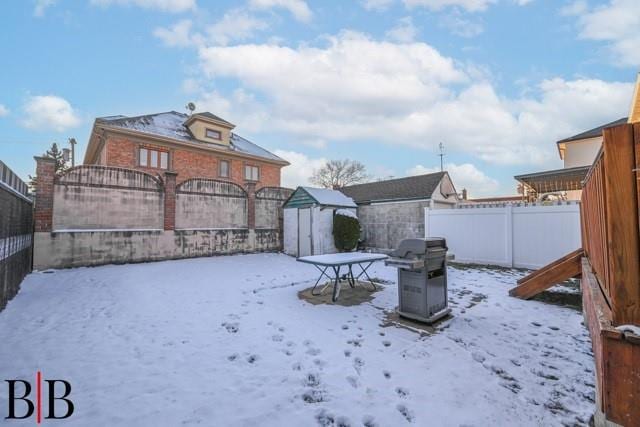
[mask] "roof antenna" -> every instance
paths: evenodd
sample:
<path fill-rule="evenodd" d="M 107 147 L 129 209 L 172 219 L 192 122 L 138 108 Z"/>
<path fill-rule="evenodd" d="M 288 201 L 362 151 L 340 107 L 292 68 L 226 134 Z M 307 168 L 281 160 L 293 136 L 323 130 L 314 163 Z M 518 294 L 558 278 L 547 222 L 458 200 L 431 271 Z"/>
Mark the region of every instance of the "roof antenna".
<path fill-rule="evenodd" d="M 189 110 L 190 113 L 189 113 L 191 116 L 196 108 L 196 105 L 192 102 L 190 102 L 186 105 L 186 109 Z"/>
<path fill-rule="evenodd" d="M 443 165 L 443 159 L 445 155 L 445 147 L 443 143 L 441 142 L 440 141 L 439 146 L 440 154 L 438 155 L 440 158 L 440 166 L 442 172 L 444 170 Z"/>

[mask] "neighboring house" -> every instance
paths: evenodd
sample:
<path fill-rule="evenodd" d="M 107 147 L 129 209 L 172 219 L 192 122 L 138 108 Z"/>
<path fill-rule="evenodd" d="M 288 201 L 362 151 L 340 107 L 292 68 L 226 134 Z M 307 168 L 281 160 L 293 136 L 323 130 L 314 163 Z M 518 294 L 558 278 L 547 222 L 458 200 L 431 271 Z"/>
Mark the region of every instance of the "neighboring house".
<path fill-rule="evenodd" d="M 208 112 L 198 113 L 190 115 L 172 111 L 168 112 L 131 117 L 115 116 L 96 118 L 83 163 L 126 168 L 136 169 L 156 175 L 168 171 L 176 172 L 179 183 L 192 178 L 205 178 L 236 182 L 239 186 L 251 181 L 258 187 L 280 187 L 281 168 L 290 163 L 232 132 L 234 125 Z"/>
<path fill-rule="evenodd" d="M 604 129 L 626 123 L 628 119 L 625 117 L 580 133 L 556 142 L 560 158 L 564 161 L 564 168 L 515 176 L 514 178 L 522 185 L 522 189 L 525 199 L 531 201 L 548 198 L 554 198 L 570 200 L 580 200 L 582 182 L 595 159 L 602 144 Z"/>
<path fill-rule="evenodd" d="M 353 200 L 339 191 L 330 189 L 307 187 L 298 187 L 284 203 L 284 252 L 290 255 L 297 256 L 318 255 L 337 252 L 333 237 L 333 217 L 337 209 L 346 209 L 356 214 L 356 205 Z"/>
<path fill-rule="evenodd" d="M 394 249 L 400 241 L 406 238 L 424 237 L 424 209 L 428 207 L 433 208 L 447 208 L 455 206 L 459 198 L 449 174 L 445 171 L 429 174 L 374 182 L 343 187 L 339 190 L 353 199 L 358 206 L 358 215 L 363 231 L 364 245 L 371 248 L 384 249 Z"/>
<path fill-rule="evenodd" d="M 545 171 L 521 175 L 513 177 L 522 185 L 522 192 L 525 200 L 534 201 L 550 197 L 571 200 L 580 200 L 582 189 L 582 182 L 601 149 L 603 138 L 603 130 L 627 123 L 635 123 L 640 121 L 640 73 L 638 73 L 628 117 L 622 118 L 561 140 L 556 143 L 560 157 L 564 163 L 563 169 Z"/>

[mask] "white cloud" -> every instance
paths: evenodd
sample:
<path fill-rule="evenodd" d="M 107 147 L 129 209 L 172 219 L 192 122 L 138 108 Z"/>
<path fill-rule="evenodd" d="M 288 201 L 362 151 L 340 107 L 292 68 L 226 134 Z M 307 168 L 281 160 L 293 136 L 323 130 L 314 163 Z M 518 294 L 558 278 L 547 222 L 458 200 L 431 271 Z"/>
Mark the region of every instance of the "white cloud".
<path fill-rule="evenodd" d="M 449 174 L 457 191 L 461 192 L 463 188 L 467 189 L 470 197 L 496 196 L 500 186 L 498 181 L 488 176 L 474 165 L 469 163 L 466 163 L 458 165 L 454 163 L 447 163 L 444 168 Z M 432 168 L 421 165 L 417 165 L 407 171 L 407 175 L 416 175 L 432 173 L 441 171 L 438 166 Z"/>
<path fill-rule="evenodd" d="M 173 47 L 185 47 L 193 44 L 194 40 L 191 34 L 192 23 L 191 20 L 185 19 L 187 20 L 182 20 L 167 28 L 158 27 L 153 31 L 153 35 L 161 40 L 166 46 Z"/>
<path fill-rule="evenodd" d="M 475 22 L 466 18 L 460 12 L 454 12 L 454 13 L 443 15 L 440 19 L 439 24 L 455 35 L 468 38 L 474 37 L 482 33 L 484 29 L 482 22 Z"/>
<path fill-rule="evenodd" d="M 365 9 L 370 10 L 383 11 L 389 8 L 394 1 L 395 0 L 362 0 L 361 3 Z"/>
<path fill-rule="evenodd" d="M 82 122 L 68 101 L 61 97 L 50 95 L 44 96 L 31 96 L 24 105 L 24 110 L 25 116 L 21 124 L 27 128 L 37 130 L 52 130 L 57 132 L 61 132 L 67 129 L 75 127 Z"/>
<path fill-rule="evenodd" d="M 407 16 L 399 19 L 395 27 L 386 32 L 386 36 L 390 39 L 402 43 L 408 43 L 414 41 L 418 34 L 418 30 L 415 26 L 411 17 Z"/>
<path fill-rule="evenodd" d="M 253 132 L 278 132 L 299 141 L 320 141 L 346 142 L 363 141 L 430 150 L 442 140 L 451 152 L 462 152 L 493 164 L 525 164 L 551 168 L 560 166 L 554 141 L 621 117 L 627 112 L 633 84 L 584 79 L 546 79 L 530 89 L 525 97 L 509 98 L 501 96 L 483 73 L 477 73 L 475 68 L 465 67 L 426 44 L 417 42 L 400 44 L 375 40 L 359 33 L 345 32 L 328 39 L 327 45 L 320 47 L 301 45 L 295 48 L 273 45 L 247 44 L 223 47 L 217 46 L 198 49 L 205 79 L 229 78 L 236 80 L 240 89 L 228 95 L 217 92 L 205 95 L 196 103 L 210 106 L 212 111 Z"/>
<path fill-rule="evenodd" d="M 588 3 L 584 0 L 576 0 L 564 6 L 560 10 L 560 14 L 566 16 L 577 16 L 586 13 L 588 10 Z"/>
<path fill-rule="evenodd" d="M 496 3 L 498 0 L 404 0 L 404 4 L 409 8 L 416 7 L 423 7 L 428 9 L 438 11 L 450 7 L 459 7 L 469 12 L 478 12 L 486 10 L 490 5 Z"/>
<path fill-rule="evenodd" d="M 266 22 L 255 17 L 243 10 L 239 9 L 234 9 L 224 14 L 221 20 L 210 26 L 207 30 L 210 39 L 216 44 L 225 45 L 232 40 L 243 40 L 252 37 L 256 31 L 263 30 L 269 27 Z"/>
<path fill-rule="evenodd" d="M 205 27 L 203 32 L 193 31 L 193 22 L 188 19 L 182 20 L 167 28 L 159 27 L 153 31 L 153 35 L 161 40 L 166 46 L 171 47 L 203 46 L 207 43 L 215 45 L 225 45 L 235 40 L 244 40 L 252 37 L 258 31 L 268 28 L 267 22 L 259 19 L 242 9 L 234 9 L 227 12 L 216 22 Z"/>
<path fill-rule="evenodd" d="M 305 22 L 309 22 L 312 17 L 312 12 L 305 0 L 251 0 L 250 4 L 253 8 L 260 9 L 282 8 L 288 10 L 298 21 Z"/>
<path fill-rule="evenodd" d="M 0 117 L 1 117 L 5 116 L 9 114 L 9 109 L 5 106 L 2 104 L 0 104 Z"/>
<path fill-rule="evenodd" d="M 36 17 L 40 17 L 44 16 L 46 9 L 55 4 L 56 0 L 36 0 L 34 10 L 34 14 Z"/>
<path fill-rule="evenodd" d="M 124 5 L 128 6 L 131 5 L 149 9 L 153 9 L 167 12 L 178 13 L 196 9 L 196 0 L 91 0 L 91 4 L 102 6 L 109 6 L 114 4 L 119 5 Z"/>
<path fill-rule="evenodd" d="M 640 0 L 610 0 L 608 4 L 585 11 L 580 9 L 580 5 L 568 11 L 578 15 L 578 24 L 580 28 L 580 37 L 584 39 L 595 40 L 606 42 L 614 56 L 616 64 L 630 66 L 640 66 L 640 31 Z"/>
<path fill-rule="evenodd" d="M 295 188 L 298 186 L 310 185 L 309 179 L 315 170 L 320 168 L 326 164 L 327 159 L 323 158 L 313 159 L 304 154 L 292 151 L 279 150 L 275 150 L 274 154 L 290 162 L 290 165 L 282 169 L 281 184 L 282 186 L 290 188 Z"/>

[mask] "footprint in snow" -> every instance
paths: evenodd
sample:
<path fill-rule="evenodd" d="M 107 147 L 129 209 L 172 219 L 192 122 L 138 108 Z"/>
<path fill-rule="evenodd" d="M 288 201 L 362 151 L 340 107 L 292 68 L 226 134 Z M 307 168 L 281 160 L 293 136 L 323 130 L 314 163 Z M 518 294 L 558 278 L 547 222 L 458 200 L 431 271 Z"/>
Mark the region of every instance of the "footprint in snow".
<path fill-rule="evenodd" d="M 234 361 L 240 356 L 236 353 L 230 355 L 226 358 L 230 361 Z"/>
<path fill-rule="evenodd" d="M 391 346 L 391 342 L 387 340 L 383 341 L 382 340 L 382 344 L 386 347 L 387 347 Z"/>
<path fill-rule="evenodd" d="M 357 378 L 353 376 L 347 376 L 346 379 L 353 388 L 358 388 L 359 386 L 359 382 Z"/>
<path fill-rule="evenodd" d="M 316 356 L 320 354 L 321 352 L 321 350 L 317 348 L 309 348 L 306 352 L 306 354 L 308 354 L 312 356 Z"/>
<path fill-rule="evenodd" d="M 239 324 L 236 322 L 225 322 L 221 325 L 230 333 L 237 333 L 239 329 Z"/>
<path fill-rule="evenodd" d="M 397 404 L 396 408 L 403 416 L 408 422 L 412 422 L 414 418 L 414 416 L 412 412 L 403 404 Z"/>
<path fill-rule="evenodd" d="M 406 398 L 409 394 L 408 390 L 402 387 L 396 387 L 396 389 L 395 390 L 397 395 L 401 398 Z"/>
<path fill-rule="evenodd" d="M 353 365 L 357 373 L 360 375 L 362 367 L 366 364 L 365 363 L 361 358 L 357 357 L 356 357 L 353 362 Z"/>
<path fill-rule="evenodd" d="M 320 359 L 315 359 L 314 358 L 313 363 L 321 369 L 325 367 L 327 363 L 324 360 Z"/>
<path fill-rule="evenodd" d="M 347 343 L 352 345 L 355 347 L 361 347 L 364 340 L 362 339 L 350 339 L 352 340 L 348 340 Z"/>
<path fill-rule="evenodd" d="M 342 325 L 341 328 L 344 330 L 348 330 L 349 328 L 349 326 L 345 324 L 346 325 Z"/>
<path fill-rule="evenodd" d="M 319 374 L 315 373 L 308 373 L 305 378 L 303 384 L 309 387 L 318 387 L 320 384 L 320 378 Z"/>
<path fill-rule="evenodd" d="M 283 335 L 277 334 L 272 336 L 272 340 L 275 342 L 279 342 L 283 341 L 284 337 Z"/>
<path fill-rule="evenodd" d="M 364 427 L 378 427 L 378 425 L 375 421 L 374 417 L 369 415 L 365 415 L 363 418 L 362 422 Z"/>
<path fill-rule="evenodd" d="M 257 355 L 250 355 L 249 357 L 248 355 L 247 362 L 251 364 L 252 364 L 259 360 L 259 356 Z"/>
<path fill-rule="evenodd" d="M 384 372 L 383 370 L 383 375 L 386 379 L 390 379 L 391 378 L 391 374 L 390 372 L 385 370 Z"/>
<path fill-rule="evenodd" d="M 351 355 L 351 350 L 347 350 L 349 349 L 345 350 L 344 349 L 344 353 L 345 357 L 350 357 Z"/>

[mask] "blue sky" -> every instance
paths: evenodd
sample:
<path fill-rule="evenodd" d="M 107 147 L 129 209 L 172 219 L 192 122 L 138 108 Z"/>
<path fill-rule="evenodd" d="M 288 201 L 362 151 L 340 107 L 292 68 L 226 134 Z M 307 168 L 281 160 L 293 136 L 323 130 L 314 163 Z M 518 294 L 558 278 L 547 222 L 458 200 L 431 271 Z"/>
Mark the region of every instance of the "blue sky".
<path fill-rule="evenodd" d="M 579 1 L 507 0 L 372 0 L 352 1 L 256 0 L 237 1 L 165 0 L 9 0 L 2 5 L 0 48 L 0 158 L 24 178 L 34 170 L 33 156 L 40 154 L 53 142 L 63 143 L 70 137 L 76 137 L 81 160 L 95 117 L 118 114 L 135 115 L 171 110 L 183 111 L 189 101 L 236 124 L 236 132 L 293 162 L 283 173 L 285 185 L 305 184 L 310 173 L 326 159 L 349 158 L 361 160 L 375 178 L 433 171 L 440 165 L 436 146 L 442 141 L 446 147 L 445 161 L 458 189 L 469 187 L 472 197 L 515 193 L 514 174 L 562 167 L 554 141 L 626 115 L 640 61 L 640 3 L 636 0 Z"/>

